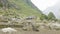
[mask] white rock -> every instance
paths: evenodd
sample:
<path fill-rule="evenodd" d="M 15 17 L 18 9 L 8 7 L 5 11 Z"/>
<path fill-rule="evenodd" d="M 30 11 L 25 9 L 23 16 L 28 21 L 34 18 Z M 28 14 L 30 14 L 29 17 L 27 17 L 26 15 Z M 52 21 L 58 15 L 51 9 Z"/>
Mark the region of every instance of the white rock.
<path fill-rule="evenodd" d="M 14 32 L 18 31 L 12 28 L 8 27 L 9 28 L 6 28 L 0 29 L 4 32 Z"/>

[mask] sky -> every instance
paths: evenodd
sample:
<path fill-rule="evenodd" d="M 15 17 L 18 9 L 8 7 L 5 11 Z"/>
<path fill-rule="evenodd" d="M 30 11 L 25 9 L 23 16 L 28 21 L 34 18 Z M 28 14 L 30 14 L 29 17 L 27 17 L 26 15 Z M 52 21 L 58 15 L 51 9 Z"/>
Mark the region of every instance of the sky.
<path fill-rule="evenodd" d="M 49 7 L 53 6 L 57 3 L 58 3 L 59 0 L 31 0 L 34 5 L 35 3 L 35 7 L 36 6 L 42 11 L 43 11 Z"/>

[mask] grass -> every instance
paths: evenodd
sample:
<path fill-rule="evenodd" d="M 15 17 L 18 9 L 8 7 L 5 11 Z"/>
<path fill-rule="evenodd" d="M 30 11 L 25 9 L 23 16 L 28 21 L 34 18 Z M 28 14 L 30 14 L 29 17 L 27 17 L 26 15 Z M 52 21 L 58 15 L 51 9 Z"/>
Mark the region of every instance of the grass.
<path fill-rule="evenodd" d="M 32 5 L 28 5 L 28 3 L 24 2 L 28 0 L 11 0 L 10 2 L 10 0 L 8 1 L 12 4 L 15 4 L 17 8 L 18 6 L 18 9 L 13 8 L 15 7 L 10 7 L 9 10 L 6 11 L 2 10 L 4 9 L 0 10 L 0 15 L 4 15 L 8 17 L 18 17 L 21 18 L 19 17 L 23 18 L 29 16 L 35 16 L 40 17 L 42 13 L 39 13 L 42 11 L 35 10 L 37 9 L 30 6 Z M 30 0 L 29 2 L 31 2 Z"/>

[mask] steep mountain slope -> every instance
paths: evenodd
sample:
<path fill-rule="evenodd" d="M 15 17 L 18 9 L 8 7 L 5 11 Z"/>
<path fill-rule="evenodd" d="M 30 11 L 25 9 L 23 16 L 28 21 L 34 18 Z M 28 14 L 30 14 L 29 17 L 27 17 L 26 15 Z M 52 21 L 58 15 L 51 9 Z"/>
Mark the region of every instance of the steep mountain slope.
<path fill-rule="evenodd" d="M 36 16 L 40 17 L 42 13 L 40 10 L 38 10 L 36 6 L 33 5 L 35 4 L 31 4 L 33 3 L 29 0 L 8 0 L 10 3 L 16 7 L 18 8 L 16 10 L 14 7 L 10 7 L 8 11 L 7 9 L 6 11 L 2 9 L 0 11 L 0 15 L 3 15 L 9 17 L 21 17 L 32 16 Z M 10 6 L 11 6 L 11 5 L 10 4 Z"/>

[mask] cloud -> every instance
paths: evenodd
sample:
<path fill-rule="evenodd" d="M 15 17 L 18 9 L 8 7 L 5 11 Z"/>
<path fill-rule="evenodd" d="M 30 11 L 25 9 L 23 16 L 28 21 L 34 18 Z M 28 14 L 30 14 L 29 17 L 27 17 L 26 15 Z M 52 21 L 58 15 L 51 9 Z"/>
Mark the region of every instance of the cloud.
<path fill-rule="evenodd" d="M 44 11 L 45 9 L 54 5 L 59 1 L 57 0 L 31 0 L 33 4 L 35 4 L 40 10 Z"/>

